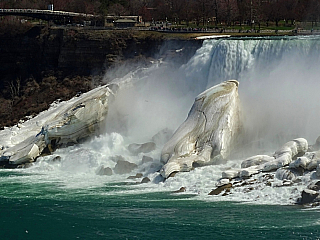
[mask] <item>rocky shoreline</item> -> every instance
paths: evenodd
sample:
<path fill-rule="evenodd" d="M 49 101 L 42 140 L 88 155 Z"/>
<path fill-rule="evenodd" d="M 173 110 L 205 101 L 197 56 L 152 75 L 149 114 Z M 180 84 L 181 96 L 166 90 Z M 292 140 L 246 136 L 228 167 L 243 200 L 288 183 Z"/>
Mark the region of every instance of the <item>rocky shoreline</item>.
<path fill-rule="evenodd" d="M 225 196 L 241 194 L 249 194 L 252 192 L 264 191 L 268 188 L 282 189 L 282 191 L 291 191 L 292 195 L 297 197 L 291 199 L 292 203 L 306 207 L 316 207 L 320 206 L 320 162 L 319 137 L 314 145 L 308 145 L 307 141 L 301 137 L 288 142 L 282 146 L 279 150 L 275 152 L 273 156 L 263 155 L 258 155 L 248 158 L 241 162 L 241 167 L 235 167 L 222 172 L 221 177 L 214 188 L 207 194 L 214 196 Z M 172 193 L 180 193 L 185 192 L 189 189 L 183 186 L 178 190 Z"/>

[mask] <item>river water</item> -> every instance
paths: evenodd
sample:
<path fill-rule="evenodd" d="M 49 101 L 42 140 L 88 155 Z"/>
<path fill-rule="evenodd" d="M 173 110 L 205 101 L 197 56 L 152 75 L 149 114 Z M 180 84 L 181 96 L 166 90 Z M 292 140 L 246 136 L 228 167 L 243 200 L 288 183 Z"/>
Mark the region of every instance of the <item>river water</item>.
<path fill-rule="evenodd" d="M 305 137 L 311 145 L 320 134 L 319 112 L 320 37 L 299 37 L 216 39 L 204 41 L 203 45 L 187 63 L 177 68 L 172 64 L 160 61 L 146 69 L 140 69 L 114 81 L 138 82 L 135 87 L 122 89 L 110 109 L 105 128 L 101 135 L 79 145 L 57 150 L 53 155 L 39 158 L 33 166 L 27 169 L 0 170 L 0 239 L 224 239 L 320 239 L 320 208 L 303 208 L 295 204 L 304 186 L 298 185 L 282 188 L 259 185 L 249 192 L 244 189 L 234 190 L 227 196 L 208 196 L 209 192 L 214 189 L 224 170 L 237 166 L 247 157 L 261 153 L 271 154 L 284 143 L 296 137 Z M 165 141 L 165 135 L 157 138 L 157 149 L 147 154 L 132 155 L 127 149 L 128 144 L 135 142 L 142 143 L 148 141 L 161 130 L 172 132 L 184 121 L 197 94 L 216 84 L 229 79 L 236 79 L 240 81 L 239 92 L 245 118 L 245 145 L 238 149 L 237 154 L 224 163 L 198 168 L 188 173 L 181 173 L 164 181 L 158 175 L 161 148 Z M 120 156 L 139 165 L 131 174 L 98 176 L 95 172 L 99 166 L 114 168 L 116 163 L 109 157 Z M 142 179 L 126 179 L 139 172 L 150 179 L 150 183 L 138 184 Z M 141 163 L 143 155 L 151 156 L 154 161 Z M 183 186 L 187 190 L 182 193 L 172 193 Z M 52 161 L 58 155 L 62 161 Z"/>

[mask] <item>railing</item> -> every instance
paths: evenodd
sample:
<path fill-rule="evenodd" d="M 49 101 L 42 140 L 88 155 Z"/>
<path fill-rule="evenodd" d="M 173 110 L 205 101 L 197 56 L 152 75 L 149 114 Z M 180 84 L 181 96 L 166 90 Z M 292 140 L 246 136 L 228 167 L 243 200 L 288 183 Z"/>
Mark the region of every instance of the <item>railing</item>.
<path fill-rule="evenodd" d="M 91 14 L 79 13 L 72 12 L 58 11 L 45 10 L 33 9 L 0 9 L 0 15 L 3 14 L 9 14 L 7 15 L 13 14 L 17 14 L 21 15 L 24 14 L 28 15 L 35 14 L 51 15 L 60 16 L 81 17 L 99 17 L 99 16 Z"/>

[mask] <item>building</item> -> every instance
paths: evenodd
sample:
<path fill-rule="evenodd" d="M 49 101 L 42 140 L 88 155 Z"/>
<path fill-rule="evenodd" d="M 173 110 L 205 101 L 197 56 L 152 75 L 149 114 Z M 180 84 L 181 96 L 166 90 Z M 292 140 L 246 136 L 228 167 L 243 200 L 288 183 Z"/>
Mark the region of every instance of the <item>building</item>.
<path fill-rule="evenodd" d="M 137 25 L 142 23 L 142 17 L 140 16 L 113 16 L 107 15 L 109 16 L 105 16 L 105 26 L 108 27 L 129 28 Z"/>

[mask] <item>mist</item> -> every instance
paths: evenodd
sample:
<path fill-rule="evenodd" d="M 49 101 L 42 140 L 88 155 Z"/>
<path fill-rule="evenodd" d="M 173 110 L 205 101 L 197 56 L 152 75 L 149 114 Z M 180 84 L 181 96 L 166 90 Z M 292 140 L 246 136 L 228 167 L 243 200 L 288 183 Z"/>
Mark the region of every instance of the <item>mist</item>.
<path fill-rule="evenodd" d="M 242 102 L 244 119 L 245 130 L 249 137 L 263 148 L 268 149 L 273 149 L 278 148 L 286 142 L 299 137 L 307 138 L 309 144 L 313 144 L 320 134 L 320 127 L 319 123 L 320 115 L 320 97 L 318 93 L 320 86 L 319 78 L 320 74 L 319 65 L 319 44 L 314 40 L 293 40 L 279 42 L 283 45 L 273 60 L 270 56 L 267 61 L 261 59 L 256 59 L 250 70 L 246 72 L 240 80 L 239 94 Z"/>
<path fill-rule="evenodd" d="M 263 151 L 275 150 L 286 142 L 298 137 L 306 138 L 311 145 L 320 134 L 320 125 L 318 124 L 320 117 L 319 105 L 320 99 L 318 92 L 320 88 L 320 81 L 318 81 L 320 61 L 319 56 L 320 44 L 316 38 L 306 38 L 301 39 L 295 38 L 245 40 L 241 39 L 211 40 L 205 41 L 203 45 L 187 63 L 179 67 L 171 62 L 156 62 L 149 67 L 143 67 L 129 73 L 120 79 L 112 80 L 118 82 L 124 81 L 132 84 L 123 85 L 109 111 L 107 122 L 107 132 L 117 132 L 134 142 L 143 142 L 150 141 L 153 135 L 166 128 L 175 131 L 186 118 L 196 96 L 203 91 L 212 86 L 226 80 L 235 79 L 240 82 L 239 92 L 242 108 L 244 131 L 243 140 L 246 144 L 246 151 L 250 150 L 250 154 Z"/>

